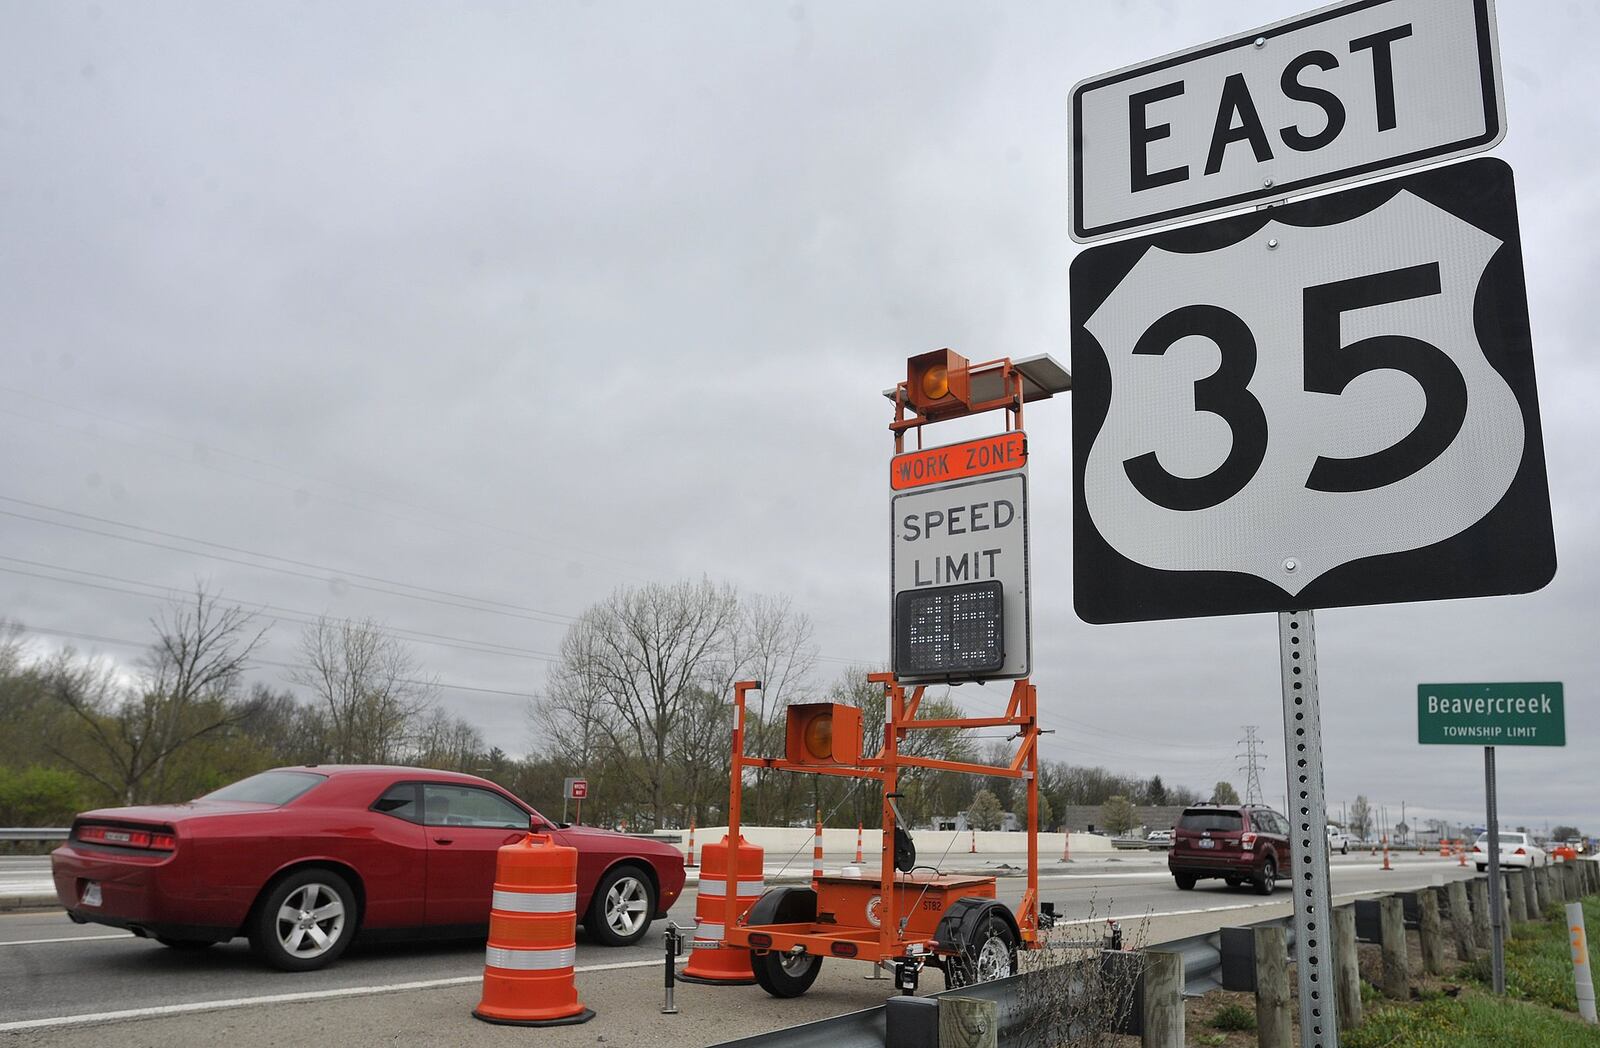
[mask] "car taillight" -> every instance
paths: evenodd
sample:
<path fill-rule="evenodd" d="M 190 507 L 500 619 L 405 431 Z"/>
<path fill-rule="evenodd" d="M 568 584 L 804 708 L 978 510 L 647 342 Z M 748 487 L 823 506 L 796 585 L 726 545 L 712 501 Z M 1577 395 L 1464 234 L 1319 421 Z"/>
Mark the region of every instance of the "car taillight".
<path fill-rule="evenodd" d="M 1475 843 L 1473 850 L 1475 852 L 1482 852 L 1483 848 L 1481 844 Z"/>
<path fill-rule="evenodd" d="M 1240 845 L 1244 848 L 1249 848 L 1253 847 L 1257 839 L 1257 834 L 1253 832 L 1244 832 L 1240 838 Z"/>
<path fill-rule="evenodd" d="M 80 827 L 77 832 L 77 838 L 82 841 L 136 849 L 172 851 L 176 846 L 175 834 L 169 831 L 157 831 L 119 828 L 111 826 L 92 825 Z"/>
<path fill-rule="evenodd" d="M 1513 855 L 1527 855 L 1525 848 L 1519 847 L 1515 849 Z"/>

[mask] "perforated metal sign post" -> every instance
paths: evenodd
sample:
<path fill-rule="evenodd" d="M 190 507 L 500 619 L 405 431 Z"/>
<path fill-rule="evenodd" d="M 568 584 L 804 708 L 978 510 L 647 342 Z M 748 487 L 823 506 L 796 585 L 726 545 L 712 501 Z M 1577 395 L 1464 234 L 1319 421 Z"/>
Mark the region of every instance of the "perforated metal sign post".
<path fill-rule="evenodd" d="M 1071 94 L 1072 237 L 1085 242 L 1430 163 L 1492 147 L 1505 133 L 1504 107 L 1491 0 L 1350 0 L 1234 36 L 1085 80 Z"/>
<path fill-rule="evenodd" d="M 1232 218 L 1085 250 L 1072 263 L 1075 605 L 1087 622 L 1115 622 L 1522 593 L 1543 587 L 1556 568 L 1512 174 L 1498 159 L 1480 159 Z"/>
<path fill-rule="evenodd" d="M 1030 673 L 1031 649 L 1026 460 L 1007 471 L 956 482 L 916 487 L 897 494 L 891 499 L 892 653 L 894 674 L 903 682 L 959 681 L 1025 677 Z M 965 463 L 967 447 L 1021 436 L 1016 433 L 931 451 L 959 451 L 957 459 Z"/>

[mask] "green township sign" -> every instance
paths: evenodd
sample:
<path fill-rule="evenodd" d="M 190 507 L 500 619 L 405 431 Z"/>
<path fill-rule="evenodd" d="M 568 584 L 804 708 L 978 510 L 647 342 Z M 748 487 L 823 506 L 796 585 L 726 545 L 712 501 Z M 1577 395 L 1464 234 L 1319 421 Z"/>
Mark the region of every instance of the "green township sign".
<path fill-rule="evenodd" d="M 1417 692 L 1418 742 L 1424 744 L 1565 746 L 1565 736 L 1562 682 L 1520 683 L 1419 684 Z"/>

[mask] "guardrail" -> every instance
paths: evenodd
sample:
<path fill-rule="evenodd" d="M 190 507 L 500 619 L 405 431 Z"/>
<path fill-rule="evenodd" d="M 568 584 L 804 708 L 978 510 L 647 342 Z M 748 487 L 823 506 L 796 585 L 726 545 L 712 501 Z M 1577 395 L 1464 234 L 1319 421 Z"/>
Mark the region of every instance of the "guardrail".
<path fill-rule="evenodd" d="M 0 827 L 0 841 L 41 842 L 61 840 L 66 840 L 70 832 L 69 828 L 10 828 Z"/>
<path fill-rule="evenodd" d="M 1184 973 L 1183 996 L 1197 997 L 1217 988 L 1250 992 L 1255 990 L 1254 927 L 1284 926 L 1288 959 L 1293 959 L 1294 935 L 1291 918 L 1281 917 L 1144 946 L 1143 951 L 1180 955 Z M 713 1048 L 884 1048 L 886 1025 L 886 1006 L 873 1008 L 718 1044 Z M 1002 1027 L 1000 1034 L 1013 1033 L 1019 1022 L 1013 1017 L 1026 1015 L 1025 1003 L 1038 993 L 1031 985 L 1040 977 L 1037 971 L 929 995 L 935 999 L 946 994 L 994 1000 Z"/>

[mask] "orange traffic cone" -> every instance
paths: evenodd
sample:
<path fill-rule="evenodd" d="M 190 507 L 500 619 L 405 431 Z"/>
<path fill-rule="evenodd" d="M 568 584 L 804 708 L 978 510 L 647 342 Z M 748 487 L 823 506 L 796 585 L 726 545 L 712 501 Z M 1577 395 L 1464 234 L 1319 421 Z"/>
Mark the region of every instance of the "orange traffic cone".
<path fill-rule="evenodd" d="M 864 861 L 863 852 L 863 831 L 862 824 L 858 821 L 858 837 L 854 861 L 858 865 Z"/>
<path fill-rule="evenodd" d="M 1464 841 L 1458 841 L 1456 846 L 1459 859 L 1459 866 L 1464 867 L 1468 865 L 1466 857 L 1466 851 Z"/>
<path fill-rule="evenodd" d="M 1063 853 L 1060 862 L 1065 863 L 1071 862 L 1070 855 L 1070 828 L 1063 827 Z"/>
<path fill-rule="evenodd" d="M 572 1025 L 586 1022 L 596 1014 L 579 1002 L 574 981 L 577 849 L 556 844 L 548 834 L 530 834 L 521 841 L 498 849 L 482 997 L 472 1016 L 494 1024 L 529 1026 Z"/>
<path fill-rule="evenodd" d="M 720 842 L 706 845 L 703 850 L 702 865 L 696 901 L 695 947 L 689 962 L 678 976 L 680 980 L 693 983 L 720 985 L 749 985 L 755 983 L 749 950 L 724 945 L 727 891 L 731 888 L 735 893 L 737 910 L 742 914 L 764 893 L 763 848 L 749 844 L 741 835 L 733 864 L 729 862 L 730 841 L 725 834 Z"/>
<path fill-rule="evenodd" d="M 977 850 L 976 847 L 975 828 L 969 832 L 971 832 L 971 843 L 969 853 L 975 854 Z"/>
<path fill-rule="evenodd" d="M 695 860 L 695 826 L 694 821 L 692 818 L 689 830 L 688 850 L 685 865 L 686 868 L 695 868 L 697 864 Z"/>
<path fill-rule="evenodd" d="M 1390 852 L 1388 840 L 1385 834 L 1382 839 L 1383 855 L 1383 862 L 1380 868 L 1383 871 L 1392 871 L 1393 868 L 1390 863 Z"/>

